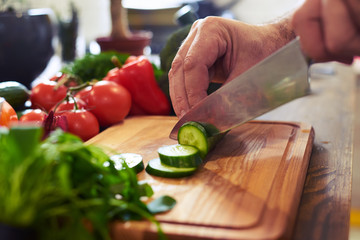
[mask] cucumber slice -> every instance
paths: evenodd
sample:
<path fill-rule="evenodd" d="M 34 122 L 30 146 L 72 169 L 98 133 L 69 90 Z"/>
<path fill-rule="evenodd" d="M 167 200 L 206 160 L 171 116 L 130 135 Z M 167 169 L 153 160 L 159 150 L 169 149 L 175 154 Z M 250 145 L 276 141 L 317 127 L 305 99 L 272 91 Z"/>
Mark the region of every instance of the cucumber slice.
<path fill-rule="evenodd" d="M 157 158 L 150 160 L 147 165 L 145 171 L 151 175 L 162 177 L 171 178 L 179 178 L 189 176 L 193 174 L 197 169 L 198 168 L 182 168 L 172 167 L 161 163 L 160 158 Z"/>
<path fill-rule="evenodd" d="M 214 126 L 210 124 L 206 123 L 202 123 L 193 121 L 190 121 L 183 124 L 180 128 L 178 132 L 178 144 L 189 145 L 194 146 L 199 149 L 201 158 L 204 159 L 208 153 L 223 137 L 226 133 L 219 134 L 218 129 Z"/>
<path fill-rule="evenodd" d="M 110 158 L 114 163 L 115 168 L 119 170 L 123 169 L 124 167 L 124 163 L 126 163 L 129 168 L 134 169 L 136 173 L 137 173 L 141 172 L 144 168 L 143 159 L 141 155 L 133 153 L 121 153 L 123 154 L 118 154 L 110 156 Z"/>
<path fill-rule="evenodd" d="M 162 163 L 169 166 L 173 167 L 182 168 L 189 168 L 198 167 L 202 162 L 202 160 L 200 156 L 199 151 L 196 147 L 188 145 L 176 144 L 174 145 L 165 146 L 158 148 L 158 152 L 161 162 Z"/>

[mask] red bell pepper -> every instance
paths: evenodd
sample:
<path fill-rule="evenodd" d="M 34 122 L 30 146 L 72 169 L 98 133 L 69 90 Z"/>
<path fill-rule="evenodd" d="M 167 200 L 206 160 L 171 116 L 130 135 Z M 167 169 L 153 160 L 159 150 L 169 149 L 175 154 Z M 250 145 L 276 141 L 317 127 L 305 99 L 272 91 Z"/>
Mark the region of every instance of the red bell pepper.
<path fill-rule="evenodd" d="M 107 76 L 105 76 L 103 80 L 113 81 L 123 86 L 131 93 L 132 99 L 132 106 L 130 113 L 134 115 L 169 115 L 171 110 L 170 101 L 158 85 L 155 77 L 153 67 L 149 60 L 144 56 L 140 56 L 120 67 L 116 67 L 108 72 Z"/>

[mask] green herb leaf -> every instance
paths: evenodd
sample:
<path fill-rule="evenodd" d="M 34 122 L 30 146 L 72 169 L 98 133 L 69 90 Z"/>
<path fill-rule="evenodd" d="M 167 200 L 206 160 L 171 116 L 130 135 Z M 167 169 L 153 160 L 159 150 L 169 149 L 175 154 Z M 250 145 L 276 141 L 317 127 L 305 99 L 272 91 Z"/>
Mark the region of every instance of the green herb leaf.
<path fill-rule="evenodd" d="M 154 223 L 158 229 L 160 237 L 164 237 L 159 224 L 153 215 L 155 213 L 170 210 L 174 205 L 176 201 L 169 197 L 163 197 L 150 203 L 148 208 L 140 198 L 144 196 L 150 197 L 153 193 L 150 185 L 138 181 L 135 171 L 127 167 L 118 171 L 107 154 L 101 149 L 92 145 L 86 145 L 77 137 L 58 129 L 50 133 L 49 137 L 41 142 L 42 128 L 13 128 L 8 131 L 0 130 L 0 222 L 8 225 L 29 228 L 36 231 L 39 240 L 46 239 L 110 239 L 108 231 L 108 223 L 116 218 L 124 221 L 146 219 Z M 110 164 L 104 165 L 105 161 Z"/>
<path fill-rule="evenodd" d="M 165 212 L 170 210 L 175 206 L 176 202 L 176 200 L 169 196 L 165 195 L 158 198 L 147 204 L 147 207 L 149 211 L 153 214 Z"/>
<path fill-rule="evenodd" d="M 105 77 L 109 70 L 113 69 L 115 67 L 111 59 L 114 55 L 118 58 L 121 63 L 124 63 L 129 56 L 128 54 L 124 54 L 114 51 L 109 51 L 107 52 L 102 52 L 98 54 L 87 54 L 82 58 L 77 59 L 72 63 L 62 69 L 62 72 L 75 76 L 79 81 L 79 83 L 82 83 L 90 81 L 94 79 L 100 80 Z"/>
<path fill-rule="evenodd" d="M 19 152 L 18 151 L 19 156 L 17 156 L 21 159 L 32 154 L 32 152 L 36 149 L 37 145 L 39 145 L 42 135 L 43 132 L 41 128 L 33 126 L 26 126 L 18 125 L 20 126 L 15 126 L 10 129 L 9 134 L 9 141 L 13 141 L 14 147 L 18 148 Z"/>

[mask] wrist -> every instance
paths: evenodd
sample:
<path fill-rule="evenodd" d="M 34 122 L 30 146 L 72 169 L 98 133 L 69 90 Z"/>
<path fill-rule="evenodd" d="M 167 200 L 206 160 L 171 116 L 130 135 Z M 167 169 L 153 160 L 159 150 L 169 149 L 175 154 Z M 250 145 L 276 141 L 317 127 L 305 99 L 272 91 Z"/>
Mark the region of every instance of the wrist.
<path fill-rule="evenodd" d="M 283 18 L 282 20 L 271 23 L 267 25 L 268 31 L 267 35 L 268 34 L 267 38 L 271 40 L 266 42 L 270 43 L 269 44 L 268 48 L 273 52 L 285 45 L 296 37 L 295 31 L 294 30 L 291 24 L 290 17 L 288 18 Z"/>

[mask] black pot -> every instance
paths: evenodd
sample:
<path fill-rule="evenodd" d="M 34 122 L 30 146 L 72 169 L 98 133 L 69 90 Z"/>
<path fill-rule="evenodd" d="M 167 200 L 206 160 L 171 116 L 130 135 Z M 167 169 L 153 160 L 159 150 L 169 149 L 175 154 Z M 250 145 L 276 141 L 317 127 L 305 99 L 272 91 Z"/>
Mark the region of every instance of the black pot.
<path fill-rule="evenodd" d="M 51 19 L 52 12 L 48 9 L 32 9 L 24 13 L 8 12 L 0 12 L 0 81 L 17 81 L 29 87 L 34 79 L 39 76 L 46 67 L 50 59 L 54 53 L 53 43 L 54 29 L 54 25 Z"/>

